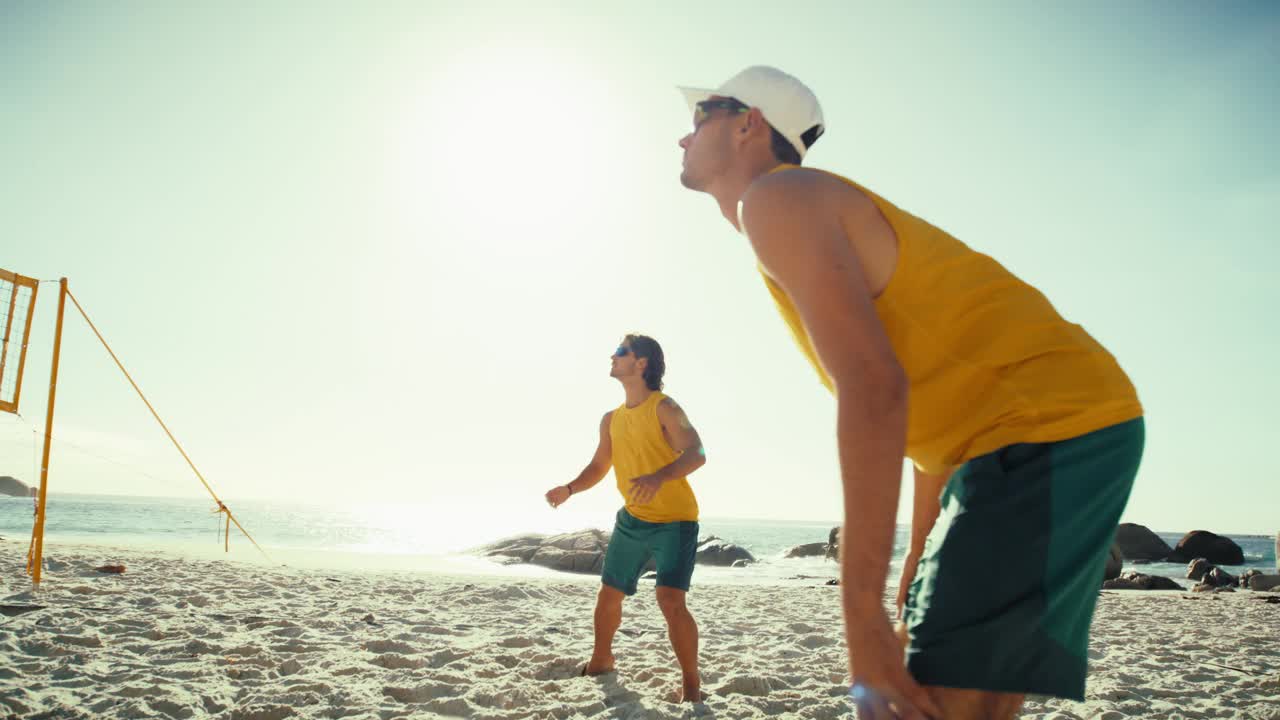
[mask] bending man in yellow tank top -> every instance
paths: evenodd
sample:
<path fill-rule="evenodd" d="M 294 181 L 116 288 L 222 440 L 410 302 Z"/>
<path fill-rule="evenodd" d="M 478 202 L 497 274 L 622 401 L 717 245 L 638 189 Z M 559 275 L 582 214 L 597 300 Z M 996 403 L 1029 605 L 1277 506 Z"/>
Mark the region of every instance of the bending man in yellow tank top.
<path fill-rule="evenodd" d="M 682 88 L 694 117 L 694 130 L 682 138 L 684 186 L 712 195 L 725 219 L 749 239 L 766 286 L 801 349 L 837 400 L 837 431 L 844 500 L 844 526 L 841 544 L 842 593 L 852 698 L 863 718 L 1004 718 L 1016 715 L 1026 693 L 1083 699 L 1088 631 L 1110 544 L 1136 474 L 1143 445 L 1142 409 L 1132 384 L 1115 359 L 1079 326 L 1063 319 L 1044 296 L 993 260 L 841 175 L 800 167 L 805 152 L 826 130 L 820 105 L 809 87 L 775 68 L 748 67 L 716 89 Z M 891 551 L 904 455 L 916 465 L 911 544 L 899 590 L 902 640 L 896 637 L 881 601 Z M 1002 564 L 993 577 L 989 560 L 997 550 Z"/>
<path fill-rule="evenodd" d="M 651 559 L 656 563 L 656 600 L 668 626 L 669 637 L 682 674 L 682 701 L 699 702 L 701 697 L 698 663 L 698 629 L 685 601 L 694 568 L 698 534 L 698 505 L 686 476 L 706 463 L 699 435 L 675 401 L 662 393 L 665 358 L 659 343 L 647 336 L 631 334 L 618 347 L 611 357 L 611 376 L 619 380 L 625 392 L 625 402 L 601 418 L 598 447 L 591 461 L 573 481 L 546 492 L 546 500 L 553 508 L 599 483 L 612 467 L 625 505 L 618 512 L 602 568 L 602 581 L 594 614 L 594 650 L 582 673 L 593 676 L 615 670 L 612 642 L 621 622 L 623 597 L 636 594 L 639 577 Z"/>

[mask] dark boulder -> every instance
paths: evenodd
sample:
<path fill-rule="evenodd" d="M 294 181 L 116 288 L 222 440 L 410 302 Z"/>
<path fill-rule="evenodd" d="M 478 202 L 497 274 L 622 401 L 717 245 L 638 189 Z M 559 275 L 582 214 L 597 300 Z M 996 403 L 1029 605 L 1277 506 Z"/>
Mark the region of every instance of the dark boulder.
<path fill-rule="evenodd" d="M 1173 550 L 1167 543 L 1152 531 L 1144 526 L 1132 523 L 1123 523 L 1118 526 L 1114 541 L 1119 544 L 1123 557 L 1131 562 L 1140 561 L 1160 561 L 1168 557 Z"/>
<path fill-rule="evenodd" d="M 1179 542 L 1169 559 L 1174 562 L 1187 562 L 1196 558 L 1203 558 L 1214 565 L 1244 565 L 1243 552 L 1239 545 L 1230 539 L 1208 531 L 1196 530 L 1186 534 Z"/>
<path fill-rule="evenodd" d="M 27 485 L 21 481 L 9 476 L 0 476 L 0 496 L 23 497 L 30 497 L 34 496 L 36 489 Z"/>
<path fill-rule="evenodd" d="M 796 546 L 788 549 L 783 553 L 783 557 L 787 559 L 796 558 L 819 557 L 825 556 L 828 548 L 828 543 L 809 543 Z"/>
<path fill-rule="evenodd" d="M 757 561 L 749 551 L 742 547 L 725 541 L 713 536 L 701 542 L 696 550 L 696 563 L 719 566 L 734 566 L 735 562 L 740 560 L 746 563 L 753 563 Z"/>
<path fill-rule="evenodd" d="M 1112 590 L 1183 590 L 1182 586 L 1175 581 L 1169 578 L 1130 571 L 1122 574 L 1116 579 L 1108 580 L 1103 583 L 1103 589 Z"/>

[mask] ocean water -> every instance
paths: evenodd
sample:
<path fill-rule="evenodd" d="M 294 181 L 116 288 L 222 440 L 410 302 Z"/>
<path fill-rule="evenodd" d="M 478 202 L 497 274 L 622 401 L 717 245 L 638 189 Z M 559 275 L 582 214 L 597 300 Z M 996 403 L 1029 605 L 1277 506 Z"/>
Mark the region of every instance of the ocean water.
<path fill-rule="evenodd" d="M 56 558 L 60 542 L 157 550 L 248 563 L 271 562 L 319 568 L 424 571 L 592 579 L 528 566 L 503 566 L 468 551 L 504 537 L 530 532 L 558 532 L 589 527 L 609 528 L 613 517 L 556 512 L 551 524 L 524 510 L 506 515 L 433 505 L 400 504 L 327 506 L 285 501 L 241 501 L 233 505 L 235 515 L 268 554 L 268 560 L 232 526 L 229 553 L 224 553 L 219 531 L 223 521 L 207 499 L 54 494 L 48 499 L 45 557 Z M 746 568 L 698 567 L 697 582 L 744 584 L 815 584 L 838 575 L 836 563 L 819 558 L 783 559 L 782 552 L 795 545 L 825 541 L 834 521 L 779 521 L 704 517 L 701 535 L 715 535 L 749 549 L 759 562 Z M 32 499 L 0 497 L 0 536 L 24 545 L 31 533 L 33 506 Z M 1236 574 L 1249 566 L 1275 572 L 1274 537 L 1227 535 L 1241 545 L 1246 557 L 1245 567 L 1228 569 Z M 1151 563 L 1125 567 L 1166 576 L 1187 584 L 1184 564 Z M 899 525 L 889 578 L 898 577 L 910 529 Z M 1158 533 L 1172 546 L 1182 533 Z"/>

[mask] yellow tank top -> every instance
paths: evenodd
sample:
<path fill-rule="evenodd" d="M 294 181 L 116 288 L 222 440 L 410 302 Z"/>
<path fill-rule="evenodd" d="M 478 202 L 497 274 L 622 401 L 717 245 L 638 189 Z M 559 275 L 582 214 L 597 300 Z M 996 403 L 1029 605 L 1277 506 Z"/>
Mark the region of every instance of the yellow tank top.
<path fill-rule="evenodd" d="M 648 503 L 636 504 L 630 499 L 631 479 L 650 474 L 675 461 L 680 456 L 670 445 L 664 436 L 657 412 L 658 405 L 666 396 L 660 392 L 654 392 L 636 408 L 629 408 L 624 404 L 613 412 L 609 428 L 612 450 L 612 462 L 619 492 L 624 496 L 626 512 L 643 521 L 657 523 L 698 520 L 698 505 L 687 479 L 682 477 L 666 481 Z"/>
<path fill-rule="evenodd" d="M 899 258 L 888 286 L 875 301 L 875 309 L 909 381 L 907 456 L 924 471 L 936 473 L 1011 444 L 1049 442 L 1067 439 L 1141 416 L 1143 411 L 1132 383 L 1112 355 L 1079 326 L 1063 319 L 1041 292 L 1023 282 L 990 257 L 974 251 L 945 232 L 900 209 L 845 177 L 835 176 L 868 195 L 897 235 Z M 767 275 L 764 280 L 793 335 L 827 387 L 832 389 L 792 301 Z"/>

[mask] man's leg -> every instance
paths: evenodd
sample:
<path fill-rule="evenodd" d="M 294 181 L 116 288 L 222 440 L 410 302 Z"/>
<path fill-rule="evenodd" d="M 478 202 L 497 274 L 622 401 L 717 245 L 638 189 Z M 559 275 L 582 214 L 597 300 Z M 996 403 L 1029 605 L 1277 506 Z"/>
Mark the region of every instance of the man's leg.
<path fill-rule="evenodd" d="M 658 604 L 667 622 L 669 638 L 682 672 L 682 702 L 701 702 L 700 679 L 698 671 L 698 627 L 685 602 L 686 592 L 672 587 L 658 586 L 656 590 Z"/>
<path fill-rule="evenodd" d="M 686 605 L 686 596 L 696 561 L 697 539 L 699 526 L 696 521 L 678 521 L 667 524 L 654 534 L 653 553 L 657 568 L 657 600 L 667 622 L 670 640 L 682 672 L 682 702 L 701 702 L 700 679 L 698 672 L 698 628 Z"/>
<path fill-rule="evenodd" d="M 624 593 L 615 588 L 602 584 L 598 594 L 594 617 L 594 633 L 595 637 L 593 653 L 586 666 L 585 673 L 590 676 L 615 671 L 615 661 L 612 652 L 612 642 L 621 622 Z"/>
<path fill-rule="evenodd" d="M 603 561 L 601 576 L 602 584 L 598 595 L 594 618 L 595 642 L 592 657 L 585 669 L 585 674 L 596 675 L 613 671 L 615 667 L 612 651 L 612 642 L 621 622 L 623 597 L 635 594 L 641 571 L 649 556 L 646 525 L 632 517 L 622 508 L 617 514 L 614 528 Z"/>
<path fill-rule="evenodd" d="M 1024 694 L 1000 693 L 979 690 L 948 688 L 928 686 L 925 689 L 946 720 L 1009 720 L 1017 717 L 1024 700 Z"/>

